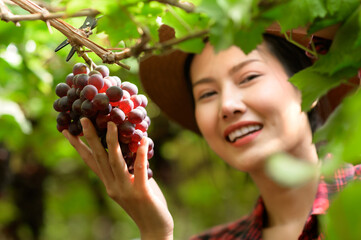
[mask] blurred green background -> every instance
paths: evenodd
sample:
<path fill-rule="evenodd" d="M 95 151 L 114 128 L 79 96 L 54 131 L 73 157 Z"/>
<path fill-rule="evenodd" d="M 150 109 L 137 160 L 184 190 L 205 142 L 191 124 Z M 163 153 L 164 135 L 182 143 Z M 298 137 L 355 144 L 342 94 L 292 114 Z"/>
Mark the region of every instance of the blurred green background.
<path fill-rule="evenodd" d="M 139 238 L 139 233 L 134 223 L 106 194 L 102 184 L 89 170 L 72 147 L 56 128 L 56 113 L 52 106 L 56 96 L 54 90 L 58 82 L 64 82 L 67 74 L 71 72 L 74 63 L 84 61 L 76 55 L 69 62 L 65 61 L 70 45 L 57 53 L 53 50 L 64 40 L 64 36 L 55 30 L 51 35 L 43 21 L 22 22 L 20 27 L 1 21 L 0 28 L 0 239 L 87 239 L 132 239 Z M 152 121 L 148 134 L 155 141 L 155 156 L 149 161 L 155 178 L 167 198 L 170 210 L 175 220 L 175 239 L 186 239 L 190 236 L 217 224 L 235 220 L 251 210 L 257 195 L 256 190 L 245 174 L 236 171 L 227 166 L 210 151 L 202 139 L 191 132 L 182 130 L 163 116 L 155 105 L 150 102 L 146 110 Z M 124 81 L 131 81 L 139 85 L 137 77 L 137 62 L 128 59 L 127 64 L 132 66 L 131 72 L 114 65 L 107 65 L 111 70 L 111 75 L 117 75 Z M 84 18 L 68 20 L 75 26 L 80 26 Z M 89 54 L 97 64 L 101 64 L 97 56 Z"/>

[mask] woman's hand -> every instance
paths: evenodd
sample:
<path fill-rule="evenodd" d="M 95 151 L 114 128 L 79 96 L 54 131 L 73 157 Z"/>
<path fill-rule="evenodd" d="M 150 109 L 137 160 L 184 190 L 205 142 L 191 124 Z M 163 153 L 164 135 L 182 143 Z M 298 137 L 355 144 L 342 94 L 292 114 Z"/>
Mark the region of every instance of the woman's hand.
<path fill-rule="evenodd" d="M 101 180 L 105 186 L 108 195 L 126 211 L 139 227 L 142 239 L 151 239 L 160 240 L 173 238 L 173 229 L 174 225 L 172 217 L 167 207 L 166 201 L 161 191 L 153 178 L 148 180 L 147 167 L 147 155 L 148 147 L 147 138 L 142 138 L 140 146 L 137 151 L 136 158 L 134 165 L 134 175 L 130 174 L 124 161 L 118 141 L 117 126 L 113 123 L 109 121 L 106 139 L 108 147 L 108 153 L 103 147 L 90 120 L 82 117 L 81 122 L 83 128 L 83 132 L 89 147 L 78 137 L 73 136 L 66 130 L 62 131 L 64 135 L 78 152 L 84 161 Z"/>

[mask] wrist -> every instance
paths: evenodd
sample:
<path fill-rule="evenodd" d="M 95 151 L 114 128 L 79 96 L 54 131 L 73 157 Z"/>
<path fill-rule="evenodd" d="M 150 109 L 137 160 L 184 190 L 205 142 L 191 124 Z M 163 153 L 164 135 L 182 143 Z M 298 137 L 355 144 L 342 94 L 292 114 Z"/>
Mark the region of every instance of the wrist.
<path fill-rule="evenodd" d="M 157 234 L 151 233 L 147 234 L 145 233 L 141 233 L 141 240 L 173 240 L 173 232 L 172 232 L 168 234 Z"/>

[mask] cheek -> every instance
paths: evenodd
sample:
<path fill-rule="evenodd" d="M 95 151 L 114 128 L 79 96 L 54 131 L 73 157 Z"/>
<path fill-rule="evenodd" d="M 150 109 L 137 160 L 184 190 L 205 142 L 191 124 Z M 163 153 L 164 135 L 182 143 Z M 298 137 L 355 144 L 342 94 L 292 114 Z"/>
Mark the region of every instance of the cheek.
<path fill-rule="evenodd" d="M 215 112 L 216 106 L 209 104 L 205 105 L 199 106 L 196 105 L 195 110 L 195 116 L 198 127 L 202 134 L 205 138 L 213 134 L 213 130 L 215 130 L 216 121 L 215 123 L 216 115 L 216 110 Z"/>
<path fill-rule="evenodd" d="M 296 110 L 296 107 L 298 112 L 300 109 L 301 100 L 299 91 L 295 88 L 288 82 L 277 82 L 277 84 L 273 83 L 271 84 L 265 84 L 259 85 L 259 87 L 250 93 L 250 97 L 254 99 L 251 104 L 261 113 L 267 115 L 275 113 L 280 113 L 292 111 Z"/>

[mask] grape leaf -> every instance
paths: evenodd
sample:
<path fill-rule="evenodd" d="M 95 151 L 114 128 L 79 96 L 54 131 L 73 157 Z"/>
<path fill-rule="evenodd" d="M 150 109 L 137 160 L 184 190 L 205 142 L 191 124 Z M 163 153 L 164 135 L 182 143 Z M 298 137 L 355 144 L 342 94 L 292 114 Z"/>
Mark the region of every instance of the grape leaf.
<path fill-rule="evenodd" d="M 359 147 L 361 144 L 361 124 L 359 120 L 361 117 L 361 92 L 357 91 L 352 95 L 345 98 L 343 102 L 332 114 L 327 121 L 324 126 L 319 129 L 315 134 L 314 139 L 315 142 L 327 141 L 328 142 L 323 151 L 331 153 L 338 159 L 342 159 L 342 161 L 351 162 L 359 161 L 360 155 Z M 337 149 L 337 146 L 341 146 L 342 147 Z M 338 151 L 334 152 L 335 147 Z"/>
<path fill-rule="evenodd" d="M 352 182 L 339 194 L 333 200 L 332 204 L 328 211 L 326 215 L 321 217 L 322 226 L 324 230 L 326 239 L 334 240 L 345 239 L 357 239 L 356 235 L 357 236 L 361 236 L 361 230 L 360 226 L 361 218 L 361 209 L 359 208 L 359 204 L 361 200 L 360 192 L 361 190 L 361 182 Z"/>
<path fill-rule="evenodd" d="M 266 166 L 268 174 L 272 177 L 271 178 L 282 185 L 290 187 L 294 187 L 304 183 L 317 175 L 317 166 L 311 164 L 303 160 L 296 159 L 288 155 L 284 154 L 276 154 L 269 159 Z"/>
<path fill-rule="evenodd" d="M 306 0 L 302 1 L 296 0 L 291 1 L 284 3 L 286 4 L 281 4 L 263 13 L 263 16 L 269 19 L 276 19 L 279 23 L 281 27 L 282 32 L 296 28 L 302 26 L 304 26 L 309 23 L 314 21 L 315 19 L 320 17 L 324 17 L 327 13 L 323 0 Z"/>
<path fill-rule="evenodd" d="M 191 34 L 206 28 L 208 21 L 200 14 L 194 13 L 190 14 L 181 9 L 178 9 L 173 7 L 169 7 L 167 12 L 162 18 L 163 23 L 168 25 L 175 29 L 176 38 L 180 38 Z M 200 39 L 194 39 L 181 43 L 178 47 L 184 51 L 188 52 L 199 53 L 203 49 L 204 45 L 203 41 L 199 38 Z"/>

